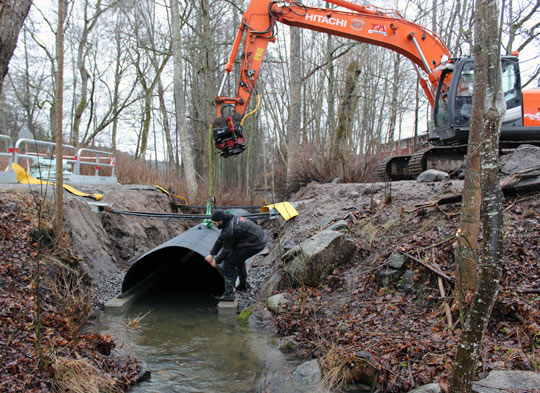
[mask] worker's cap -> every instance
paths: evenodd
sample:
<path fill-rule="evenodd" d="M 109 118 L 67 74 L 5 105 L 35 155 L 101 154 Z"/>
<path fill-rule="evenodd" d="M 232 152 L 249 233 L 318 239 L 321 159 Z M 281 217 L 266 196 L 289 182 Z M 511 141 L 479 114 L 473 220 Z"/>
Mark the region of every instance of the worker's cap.
<path fill-rule="evenodd" d="M 214 221 L 218 222 L 219 221 L 224 221 L 226 216 L 226 213 L 222 210 L 218 209 L 214 211 L 211 216 L 211 220 Z"/>

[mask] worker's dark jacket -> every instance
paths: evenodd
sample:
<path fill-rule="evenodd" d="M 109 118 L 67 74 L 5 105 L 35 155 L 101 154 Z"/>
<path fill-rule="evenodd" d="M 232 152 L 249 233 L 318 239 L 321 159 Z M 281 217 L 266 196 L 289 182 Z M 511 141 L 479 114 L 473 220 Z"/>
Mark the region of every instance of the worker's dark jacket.
<path fill-rule="evenodd" d="M 218 264 L 222 262 L 236 250 L 243 249 L 256 249 L 260 251 L 264 248 L 267 242 L 267 238 L 262 228 L 250 220 L 243 217 L 227 214 L 222 226 L 220 235 L 216 241 L 210 253 L 212 255 L 216 255 L 215 260 Z"/>

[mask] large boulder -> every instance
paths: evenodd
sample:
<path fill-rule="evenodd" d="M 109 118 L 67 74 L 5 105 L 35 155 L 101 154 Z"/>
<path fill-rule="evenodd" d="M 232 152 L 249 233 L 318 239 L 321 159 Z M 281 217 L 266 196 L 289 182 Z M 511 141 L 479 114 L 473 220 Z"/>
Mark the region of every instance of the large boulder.
<path fill-rule="evenodd" d="M 321 381 L 321 374 L 319 366 L 317 359 L 313 359 L 299 365 L 292 375 L 293 379 L 302 383 L 306 385 L 319 385 Z"/>
<path fill-rule="evenodd" d="M 473 383 L 472 391 L 476 393 L 489 393 L 512 392 L 536 392 L 540 387 L 540 373 L 529 371 L 523 371 L 512 370 L 508 371 L 494 371 L 490 372 L 487 378 Z"/>
<path fill-rule="evenodd" d="M 424 385 L 410 391 L 409 393 L 440 393 L 441 391 L 440 387 L 438 383 L 432 383 L 430 384 Z"/>
<path fill-rule="evenodd" d="M 267 300 L 267 306 L 269 310 L 275 313 L 279 312 L 281 307 L 285 306 L 291 302 L 288 298 L 287 300 L 286 294 L 275 294 L 277 295 L 270 296 Z"/>
<path fill-rule="evenodd" d="M 374 365 L 376 361 L 373 355 L 368 352 L 363 351 L 356 353 L 354 362 L 351 368 L 350 373 L 350 382 L 357 384 L 361 384 L 366 385 L 371 387 L 375 385 L 379 371 Z"/>
<path fill-rule="evenodd" d="M 540 166 L 540 147 L 525 144 L 518 147 L 512 154 L 501 157 L 501 162 L 503 166 L 501 170 L 503 173 L 508 175 L 536 167 Z"/>
<path fill-rule="evenodd" d="M 331 230 L 324 230 L 302 242 L 289 251 L 282 257 L 284 264 L 284 269 L 291 282 L 298 286 L 305 285 L 317 287 L 333 269 L 349 261 L 355 252 L 355 244 L 347 237 L 343 233 Z"/>
<path fill-rule="evenodd" d="M 450 178 L 449 174 L 445 172 L 433 169 L 429 169 L 421 173 L 417 178 L 417 182 L 436 182 L 440 181 L 447 180 Z"/>

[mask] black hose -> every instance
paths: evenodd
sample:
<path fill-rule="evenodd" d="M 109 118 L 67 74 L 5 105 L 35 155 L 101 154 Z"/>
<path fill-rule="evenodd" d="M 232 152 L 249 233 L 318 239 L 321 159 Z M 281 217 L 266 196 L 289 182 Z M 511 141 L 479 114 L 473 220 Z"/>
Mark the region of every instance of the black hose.
<path fill-rule="evenodd" d="M 142 212 L 134 211 L 119 210 L 110 208 L 106 208 L 105 211 L 116 214 L 126 215 L 133 216 L 149 218 L 163 219 L 192 220 L 198 220 L 202 221 L 211 218 L 211 215 L 189 214 L 163 213 Z M 250 219 L 266 219 L 270 218 L 269 213 L 253 213 L 241 215 L 244 217 Z"/>

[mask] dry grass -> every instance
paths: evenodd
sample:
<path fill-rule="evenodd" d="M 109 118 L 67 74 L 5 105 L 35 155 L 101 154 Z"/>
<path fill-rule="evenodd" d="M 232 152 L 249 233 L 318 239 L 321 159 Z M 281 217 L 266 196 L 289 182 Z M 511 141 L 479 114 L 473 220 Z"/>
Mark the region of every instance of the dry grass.
<path fill-rule="evenodd" d="M 117 176 L 120 183 L 125 184 L 143 184 L 158 185 L 177 195 L 187 198 L 188 192 L 184 179 L 183 174 L 178 174 L 174 171 L 170 171 L 164 168 L 157 169 L 152 167 L 150 163 L 136 160 L 127 153 L 116 152 L 116 160 Z M 220 187 L 216 190 L 217 204 L 230 206 L 239 205 L 258 205 L 262 203 L 263 198 L 259 196 L 247 201 L 245 189 L 241 187 Z M 208 199 L 208 181 L 206 173 L 204 179 L 198 179 L 198 195 L 196 199 L 188 201 L 190 205 L 205 205 Z"/>
<path fill-rule="evenodd" d="M 92 308 L 91 299 L 92 295 L 90 287 L 84 280 L 81 274 L 68 266 L 53 256 L 48 256 L 44 259 L 49 263 L 55 264 L 54 273 L 48 275 L 44 281 L 44 285 L 51 300 L 61 315 L 69 316 L 69 322 L 66 326 L 69 330 L 70 335 L 77 335 L 87 320 Z"/>
<path fill-rule="evenodd" d="M 322 375 L 321 385 L 329 390 L 335 390 L 339 391 L 343 389 L 352 378 L 351 374 L 351 370 L 348 363 L 345 360 L 342 352 L 337 344 L 325 340 L 318 343 L 318 348 L 322 355 L 320 359 Z"/>
<path fill-rule="evenodd" d="M 318 357 L 322 376 L 321 385 L 326 389 L 332 391 L 340 391 L 345 388 L 347 384 L 351 382 L 352 378 L 352 374 L 348 357 L 343 353 L 343 349 L 331 338 L 325 335 L 316 327 L 313 335 L 312 342 Z"/>
<path fill-rule="evenodd" d="M 112 393 L 121 392 L 121 389 L 117 388 L 115 380 L 107 374 L 97 368 L 84 359 L 71 359 L 62 357 L 57 359 L 54 366 L 55 372 L 55 379 L 57 392 L 62 393 Z"/>
<path fill-rule="evenodd" d="M 313 181 L 324 183 L 330 182 L 334 179 L 339 178 L 341 182 L 348 183 L 362 183 L 378 181 L 376 170 L 377 170 L 378 160 L 376 157 L 359 155 L 351 153 L 347 153 L 343 160 L 332 160 L 329 149 L 310 146 L 304 150 L 295 163 L 295 170 L 293 191 L 297 190 L 302 187 Z"/>
<path fill-rule="evenodd" d="M 148 162 L 136 160 L 127 153 L 116 152 L 116 174 L 120 183 L 127 184 L 157 184 L 177 194 L 184 196 L 188 193 L 181 176 L 174 171 L 153 168 Z"/>

